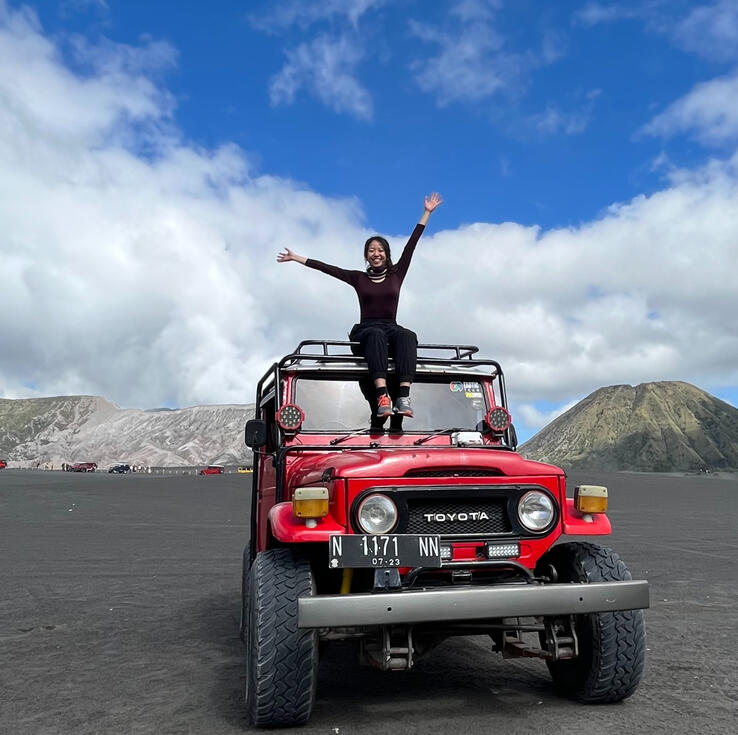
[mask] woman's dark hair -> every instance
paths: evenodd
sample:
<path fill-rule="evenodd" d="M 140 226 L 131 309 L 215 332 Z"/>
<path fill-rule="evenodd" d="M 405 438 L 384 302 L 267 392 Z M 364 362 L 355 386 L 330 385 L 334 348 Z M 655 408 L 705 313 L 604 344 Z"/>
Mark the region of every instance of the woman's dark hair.
<path fill-rule="evenodd" d="M 381 245 L 385 252 L 387 263 L 387 269 L 391 268 L 393 264 L 391 258 L 390 246 L 388 242 L 384 237 L 377 235 L 373 235 L 365 242 L 364 251 L 364 256 L 365 260 L 368 260 L 368 250 L 371 243 L 376 241 Z"/>

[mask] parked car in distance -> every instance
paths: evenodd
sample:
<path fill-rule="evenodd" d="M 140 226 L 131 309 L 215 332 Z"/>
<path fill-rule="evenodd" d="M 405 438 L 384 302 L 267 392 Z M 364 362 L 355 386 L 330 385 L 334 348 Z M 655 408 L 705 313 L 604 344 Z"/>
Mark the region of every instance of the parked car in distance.
<path fill-rule="evenodd" d="M 121 463 L 113 466 L 107 471 L 110 473 L 115 473 L 124 474 L 130 472 L 130 465 L 126 463 Z"/>
<path fill-rule="evenodd" d="M 244 474 L 249 473 L 253 473 L 253 469 L 250 467 L 244 466 L 240 466 L 237 468 L 237 472 L 240 473 Z"/>
<path fill-rule="evenodd" d="M 210 465 L 200 470 L 199 475 L 208 475 L 223 474 L 224 470 L 224 467 L 220 465 Z"/>
<path fill-rule="evenodd" d="M 7 466 L 7 460 L 1 459 L 0 460 L 0 469 L 6 468 Z"/>
<path fill-rule="evenodd" d="M 79 463 L 72 464 L 69 471 L 78 472 L 95 472 L 97 468 L 97 463 L 93 462 L 83 462 Z"/>

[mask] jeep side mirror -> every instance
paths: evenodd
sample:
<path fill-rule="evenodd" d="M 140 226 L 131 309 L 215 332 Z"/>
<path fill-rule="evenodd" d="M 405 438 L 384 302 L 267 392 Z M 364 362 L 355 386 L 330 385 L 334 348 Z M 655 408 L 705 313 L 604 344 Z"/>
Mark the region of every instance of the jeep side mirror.
<path fill-rule="evenodd" d="M 516 431 L 514 425 L 511 424 L 508 429 L 507 432 L 508 445 L 511 449 L 516 450 L 518 442 Z"/>
<path fill-rule="evenodd" d="M 247 421 L 245 428 L 245 444 L 252 449 L 258 449 L 266 444 L 267 431 L 265 421 L 258 419 L 254 419 Z"/>

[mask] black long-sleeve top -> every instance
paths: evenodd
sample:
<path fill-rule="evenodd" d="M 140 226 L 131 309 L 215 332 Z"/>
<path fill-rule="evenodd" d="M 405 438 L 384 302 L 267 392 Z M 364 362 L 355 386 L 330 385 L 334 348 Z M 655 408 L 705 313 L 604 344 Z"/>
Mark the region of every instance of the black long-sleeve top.
<path fill-rule="evenodd" d="M 398 263 L 390 267 L 384 280 L 380 282 L 373 282 L 365 271 L 347 270 L 312 259 L 307 259 L 305 265 L 332 276 L 353 286 L 358 296 L 360 307 L 360 321 L 371 319 L 384 319 L 395 320 L 399 301 L 400 290 L 418 241 L 425 228 L 423 224 L 417 224 L 404 248 Z"/>

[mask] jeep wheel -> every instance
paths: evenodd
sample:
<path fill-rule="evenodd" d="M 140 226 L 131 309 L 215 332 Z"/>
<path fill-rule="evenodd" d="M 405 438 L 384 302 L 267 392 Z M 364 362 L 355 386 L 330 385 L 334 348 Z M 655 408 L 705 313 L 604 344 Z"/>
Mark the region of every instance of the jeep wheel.
<path fill-rule="evenodd" d="M 239 628 L 239 636 L 241 640 L 245 642 L 245 635 L 247 615 L 247 601 L 248 579 L 251 564 L 250 561 L 250 549 L 248 545 L 244 549 L 243 553 L 242 570 L 241 602 Z"/>
<path fill-rule="evenodd" d="M 250 724 L 261 727 L 290 726 L 304 724 L 309 718 L 312 710 L 317 682 L 318 658 L 318 644 L 317 631 L 297 628 L 298 597 L 314 595 L 314 580 L 307 560 L 295 558 L 289 549 L 277 549 L 258 553 L 248 575 L 246 641 L 246 705 Z"/>
<path fill-rule="evenodd" d="M 613 612 L 595 613 L 576 616 L 575 629 L 579 645 L 579 655 L 576 659 L 547 662 L 555 686 L 561 693 L 585 703 L 610 703 L 620 701 L 634 693 L 642 676 L 645 659 L 645 627 L 641 609 Z M 560 582 L 603 582 L 633 579 L 625 564 L 613 550 L 589 543 L 569 543 L 556 546 L 542 559 L 542 565 L 551 564 L 557 570 Z"/>

